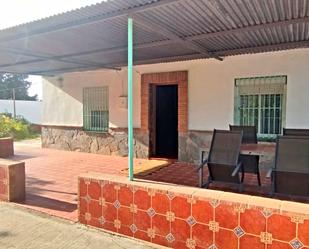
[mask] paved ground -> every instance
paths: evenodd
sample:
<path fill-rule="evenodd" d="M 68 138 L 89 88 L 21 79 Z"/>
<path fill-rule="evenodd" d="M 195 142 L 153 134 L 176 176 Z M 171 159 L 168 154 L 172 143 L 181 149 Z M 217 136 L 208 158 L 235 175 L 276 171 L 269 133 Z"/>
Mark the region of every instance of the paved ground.
<path fill-rule="evenodd" d="M 77 182 L 78 176 L 88 171 L 115 174 L 125 174 L 124 172 L 127 168 L 127 158 L 122 157 L 108 156 L 77 152 L 73 152 L 51 149 L 42 149 L 40 146 L 40 140 L 34 140 L 30 141 L 15 142 L 15 155 L 12 159 L 25 161 L 26 165 L 26 201 L 19 205 L 32 209 L 38 210 L 45 213 L 75 221 L 77 221 Z M 145 176 L 137 176 L 141 178 L 148 180 L 160 181 L 191 186 L 197 186 L 198 180 L 198 176 L 195 165 L 175 162 L 170 165 Z M 251 174 L 245 176 L 245 193 L 251 193 L 264 195 L 269 193 L 270 185 L 270 180 L 265 177 L 265 172 L 261 172 L 262 176 L 262 188 L 257 187 L 256 176 Z M 237 191 L 237 188 L 227 188 L 226 185 L 218 185 L 214 188 L 231 191 Z M 135 161 L 135 165 L 140 167 L 150 161 L 139 159 Z M 205 170 L 205 177 L 207 177 L 207 170 Z"/>
<path fill-rule="evenodd" d="M 127 158 L 100 155 L 85 153 L 64 151 L 52 149 L 44 149 L 40 148 L 40 140 L 28 141 L 17 142 L 14 144 L 15 152 L 15 156 L 11 159 L 24 161 L 26 165 L 26 201 L 20 205 L 33 209 L 38 210 L 48 214 L 72 220 L 77 222 L 77 182 L 78 176 L 89 171 L 92 172 L 99 172 L 113 174 L 124 174 L 123 172 L 127 167 Z M 136 165 L 146 163 L 148 160 L 135 160 Z"/>
<path fill-rule="evenodd" d="M 125 249 L 123 248 L 142 249 L 158 248 L 160 247 L 150 246 L 144 242 L 142 243 L 137 241 L 91 229 L 79 224 L 56 218 L 53 218 L 46 215 L 40 215 L 37 213 L 28 211 L 18 207 L 13 204 L 3 203 L 0 202 L 0 249 L 42 249 L 46 248 L 51 249 L 100 249 L 104 248 L 113 249 Z"/>

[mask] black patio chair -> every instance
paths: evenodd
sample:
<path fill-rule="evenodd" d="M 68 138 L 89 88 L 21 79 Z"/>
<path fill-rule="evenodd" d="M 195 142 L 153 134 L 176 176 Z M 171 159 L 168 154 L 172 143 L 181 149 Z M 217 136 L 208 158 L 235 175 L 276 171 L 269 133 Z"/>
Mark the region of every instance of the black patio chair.
<path fill-rule="evenodd" d="M 205 151 L 202 152 L 201 157 L 201 163 L 199 167 L 199 186 L 208 188 L 210 183 L 215 182 L 232 183 L 238 185 L 240 191 L 242 191 L 243 186 L 242 185 L 244 174 L 242 165 L 239 161 L 239 155 L 242 137 L 242 131 L 232 131 L 214 130 L 210 149 L 207 160 L 205 157 Z M 209 174 L 208 180 L 204 184 L 203 170 L 207 163 Z"/>
<path fill-rule="evenodd" d="M 283 135 L 286 136 L 309 136 L 309 129 L 303 129 L 287 128 L 283 128 Z"/>
<path fill-rule="evenodd" d="M 256 174 L 259 187 L 260 186 L 261 186 L 260 174 L 259 169 L 259 159 L 260 159 L 259 155 L 243 155 L 241 154 L 239 158 L 243 165 L 245 174 L 246 173 L 251 173 Z M 243 135 L 242 142 L 244 144 L 257 144 L 257 134 L 256 127 L 254 126 L 246 126 L 230 125 L 230 130 L 233 131 L 243 131 Z"/>
<path fill-rule="evenodd" d="M 300 137 L 302 136 L 280 136 L 277 140 L 275 163 L 274 168 L 269 171 L 267 175 L 268 177 L 272 176 L 272 194 L 275 193 L 290 195 L 293 195 L 309 197 L 309 136 Z"/>
<path fill-rule="evenodd" d="M 231 131 L 241 131 L 243 132 L 242 143 L 245 144 L 255 144 L 258 142 L 257 139 L 257 133 L 256 126 L 249 126 L 233 125 L 229 125 Z"/>

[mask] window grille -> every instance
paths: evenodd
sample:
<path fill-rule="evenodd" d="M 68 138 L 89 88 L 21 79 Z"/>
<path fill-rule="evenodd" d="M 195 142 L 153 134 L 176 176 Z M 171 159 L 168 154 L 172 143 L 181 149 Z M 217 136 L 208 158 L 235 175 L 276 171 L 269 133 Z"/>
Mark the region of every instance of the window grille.
<path fill-rule="evenodd" d="M 278 134 L 281 134 L 285 119 L 285 107 L 287 76 L 274 76 L 271 77 L 243 78 L 235 80 L 235 124 L 244 125 L 255 125 L 257 128 L 259 137 L 271 137 Z"/>
<path fill-rule="evenodd" d="M 103 132 L 107 132 L 109 127 L 109 106 L 108 91 L 108 87 L 91 87 L 83 89 L 83 123 L 84 129 L 88 131 Z"/>

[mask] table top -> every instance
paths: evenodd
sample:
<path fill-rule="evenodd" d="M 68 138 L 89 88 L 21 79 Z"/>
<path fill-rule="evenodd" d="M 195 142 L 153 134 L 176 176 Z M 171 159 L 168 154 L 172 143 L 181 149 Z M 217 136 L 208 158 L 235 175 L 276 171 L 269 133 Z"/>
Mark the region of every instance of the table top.
<path fill-rule="evenodd" d="M 260 155 L 271 154 L 275 154 L 276 144 L 274 143 L 260 143 L 256 144 L 242 144 L 241 146 L 240 153 L 244 155 Z"/>

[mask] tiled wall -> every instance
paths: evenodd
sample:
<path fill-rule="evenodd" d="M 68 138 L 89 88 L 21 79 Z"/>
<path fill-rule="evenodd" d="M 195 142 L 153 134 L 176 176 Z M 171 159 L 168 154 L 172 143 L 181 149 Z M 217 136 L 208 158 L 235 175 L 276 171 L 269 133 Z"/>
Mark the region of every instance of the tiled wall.
<path fill-rule="evenodd" d="M 14 155 L 13 140 L 12 138 L 0 138 L 0 158 L 6 158 Z"/>
<path fill-rule="evenodd" d="M 198 249 L 203 248 L 242 249 L 268 249 L 309 248 L 309 204 L 304 204 L 287 202 L 265 198 L 194 188 L 141 182 L 128 182 L 125 177 L 105 175 L 89 174 L 79 178 L 79 221 L 82 223 L 158 244 L 178 249 L 185 248 Z"/>
<path fill-rule="evenodd" d="M 6 169 L 2 167 L 0 167 L 0 200 L 5 201 L 8 199 L 8 192 L 7 183 L 8 185 L 7 169 Z"/>
<path fill-rule="evenodd" d="M 9 160 L 3 159 L 0 158 L 0 201 L 23 201 L 25 198 L 25 163 L 23 162 Z"/>

